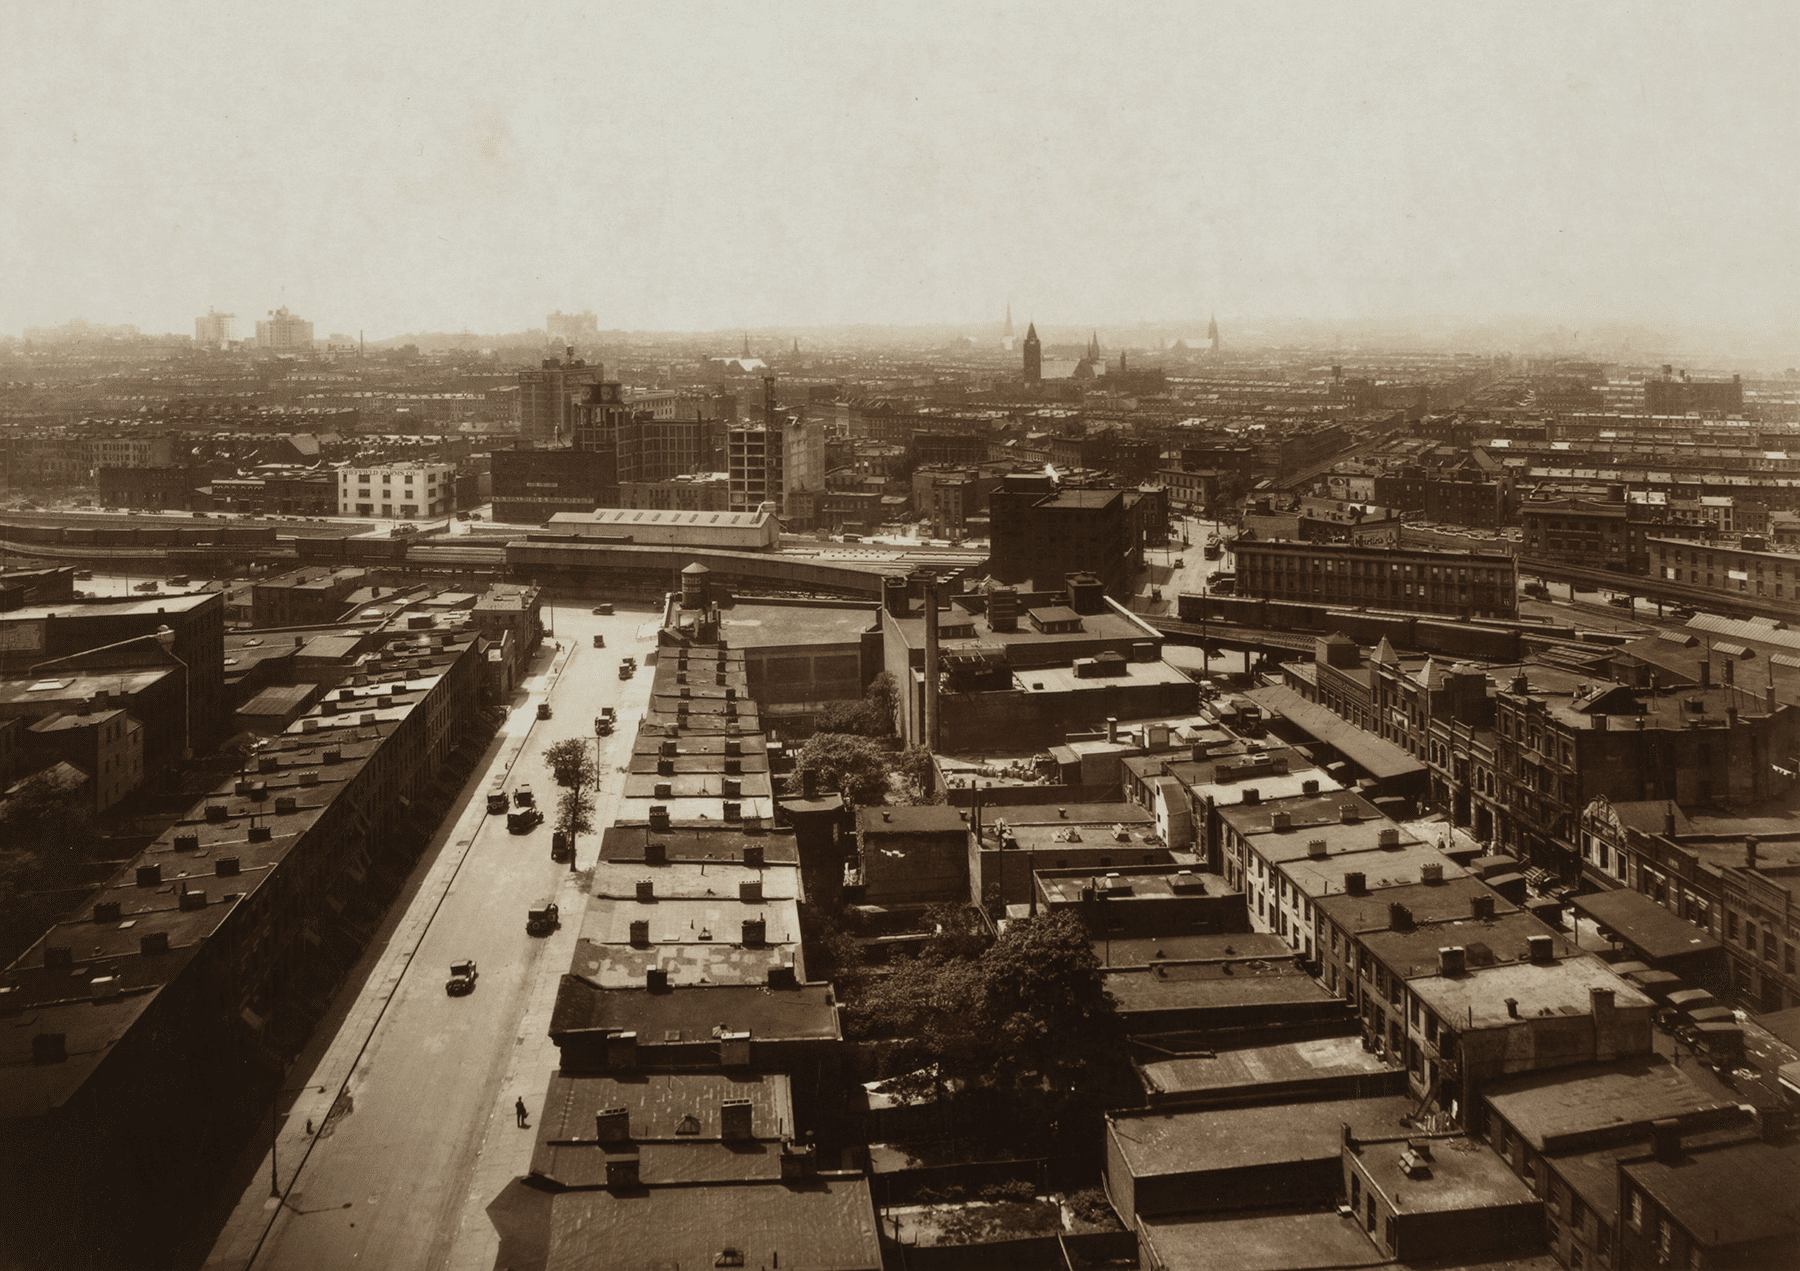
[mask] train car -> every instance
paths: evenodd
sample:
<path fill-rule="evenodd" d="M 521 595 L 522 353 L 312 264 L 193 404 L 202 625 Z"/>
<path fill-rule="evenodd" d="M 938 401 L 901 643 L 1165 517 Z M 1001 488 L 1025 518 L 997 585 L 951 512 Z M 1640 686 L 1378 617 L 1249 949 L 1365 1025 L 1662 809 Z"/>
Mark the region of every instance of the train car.
<path fill-rule="evenodd" d="M 1416 647 L 1422 651 L 1462 659 L 1499 662 L 1517 662 L 1521 655 L 1519 632 L 1511 630 L 1439 620 L 1420 619 L 1415 624 Z"/>
<path fill-rule="evenodd" d="M 1331 610 L 1326 615 L 1326 627 L 1329 632 L 1340 633 L 1362 645 L 1373 646 L 1385 638 L 1397 648 L 1413 648 L 1415 638 L 1414 626 L 1416 619 L 1409 615 L 1387 614 L 1373 614 L 1349 610 Z"/>
<path fill-rule="evenodd" d="M 1274 629 L 1307 632 L 1320 630 L 1326 619 L 1327 611 L 1320 606 L 1298 602 L 1271 601 L 1266 602 L 1264 626 Z"/>
<path fill-rule="evenodd" d="M 0 528 L 0 537 L 14 543 L 43 545 L 63 542 L 64 527 L 27 524 L 2 524 Z"/>
<path fill-rule="evenodd" d="M 340 561 L 346 557 L 345 545 L 347 538 L 307 537 L 296 539 L 292 542 L 299 560 L 309 562 Z"/>
<path fill-rule="evenodd" d="M 348 538 L 342 541 L 345 559 L 352 561 L 382 561 L 405 560 L 410 541 L 404 537 L 399 539 Z"/>

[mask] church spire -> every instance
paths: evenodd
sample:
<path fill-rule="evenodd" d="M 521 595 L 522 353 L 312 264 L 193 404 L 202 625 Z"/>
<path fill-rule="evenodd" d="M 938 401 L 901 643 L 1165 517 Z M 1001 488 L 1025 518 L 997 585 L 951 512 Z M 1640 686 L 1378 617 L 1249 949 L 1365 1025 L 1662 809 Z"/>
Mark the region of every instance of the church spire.
<path fill-rule="evenodd" d="M 1006 309 L 1005 325 L 1002 333 L 1004 338 L 1011 338 L 1014 334 L 1013 319 L 1010 301 L 1007 302 Z"/>

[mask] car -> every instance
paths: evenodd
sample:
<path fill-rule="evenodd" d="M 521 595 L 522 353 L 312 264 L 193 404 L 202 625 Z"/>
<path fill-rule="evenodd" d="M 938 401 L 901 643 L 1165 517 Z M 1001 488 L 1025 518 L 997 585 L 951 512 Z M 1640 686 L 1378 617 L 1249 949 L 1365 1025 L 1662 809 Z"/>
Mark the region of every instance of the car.
<path fill-rule="evenodd" d="M 521 783 L 515 790 L 513 797 L 515 806 L 522 808 L 535 806 L 535 797 L 531 785 L 527 783 Z"/>
<path fill-rule="evenodd" d="M 632 678 L 635 672 L 635 667 L 628 663 L 622 663 L 618 669 L 618 678 L 621 680 L 628 680 Z"/>
<path fill-rule="evenodd" d="M 560 927 L 559 909 L 555 903 L 549 903 L 542 907 L 528 911 L 526 929 L 528 934 L 534 936 L 547 936 Z"/>
<path fill-rule="evenodd" d="M 1629 596 L 1622 596 L 1616 595 L 1608 598 L 1608 604 L 1612 606 L 1628 609 L 1633 608 L 1634 604 L 1633 599 Z"/>
<path fill-rule="evenodd" d="M 506 812 L 509 807 L 509 798 L 503 789 L 495 789 L 489 791 L 486 797 L 486 809 L 489 814 L 498 814 Z"/>
<path fill-rule="evenodd" d="M 552 710 L 549 702 L 540 702 L 537 707 L 536 712 L 536 718 L 540 720 L 546 720 L 552 718 Z"/>
<path fill-rule="evenodd" d="M 1678 619 L 1685 620 L 1691 619 L 1697 616 L 1697 611 L 1690 607 L 1686 606 L 1678 606 L 1670 610 L 1672 616 Z"/>
<path fill-rule="evenodd" d="M 616 708 L 611 705 L 604 705 L 601 710 L 601 715 L 609 721 L 616 721 Z"/>
<path fill-rule="evenodd" d="M 593 647 L 598 648 L 605 648 L 605 643 L 604 635 L 600 633 L 595 633 L 593 637 Z"/>
<path fill-rule="evenodd" d="M 451 963 L 450 976 L 445 985 L 447 994 L 454 996 L 466 995 L 472 991 L 478 978 L 478 970 L 476 962 L 472 958 Z"/>
<path fill-rule="evenodd" d="M 75 571 L 73 576 L 75 580 L 92 580 L 94 576 L 93 571 L 84 569 Z"/>
<path fill-rule="evenodd" d="M 563 831 L 554 831 L 552 837 L 551 859 L 557 863 L 565 863 L 571 858 L 571 845 L 567 834 Z"/>
<path fill-rule="evenodd" d="M 543 813 L 536 807 L 516 808 L 507 814 L 507 827 L 510 833 L 519 834 L 529 833 L 544 821 Z"/>
<path fill-rule="evenodd" d="M 593 608 L 592 613 L 597 616 L 614 616 L 615 608 L 612 603 L 604 603 Z"/>

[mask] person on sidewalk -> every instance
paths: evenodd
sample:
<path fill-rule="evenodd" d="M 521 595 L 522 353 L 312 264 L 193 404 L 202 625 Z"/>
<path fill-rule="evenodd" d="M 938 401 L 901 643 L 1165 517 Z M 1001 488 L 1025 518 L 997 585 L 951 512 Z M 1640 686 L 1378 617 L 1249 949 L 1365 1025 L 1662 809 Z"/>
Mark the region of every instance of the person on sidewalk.
<path fill-rule="evenodd" d="M 516 1101 L 515 1106 L 517 1125 L 521 1128 L 529 1128 L 527 1108 L 521 1096 Z"/>

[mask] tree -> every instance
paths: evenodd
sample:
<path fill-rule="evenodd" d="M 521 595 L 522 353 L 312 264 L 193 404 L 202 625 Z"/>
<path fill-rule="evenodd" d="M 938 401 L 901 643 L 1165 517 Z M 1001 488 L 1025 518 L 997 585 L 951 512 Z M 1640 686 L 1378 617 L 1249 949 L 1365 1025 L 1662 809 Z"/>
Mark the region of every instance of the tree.
<path fill-rule="evenodd" d="M 576 834 L 588 833 L 593 830 L 592 815 L 594 806 L 592 798 L 581 788 L 569 788 L 558 796 L 556 830 L 566 834 L 572 850 Z"/>
<path fill-rule="evenodd" d="M 817 733 L 804 744 L 796 757 L 796 770 L 789 780 L 789 792 L 801 789 L 801 774 L 807 770 L 815 771 L 821 788 L 837 788 L 853 804 L 876 805 L 884 802 L 889 786 L 889 775 L 892 758 L 891 752 L 873 740 L 852 734 L 834 733 Z"/>
<path fill-rule="evenodd" d="M 884 671 L 872 678 L 865 692 L 864 702 L 877 726 L 870 734 L 877 736 L 892 736 L 895 732 L 895 723 L 899 702 L 898 688 L 894 676 Z"/>
<path fill-rule="evenodd" d="M 557 784 L 565 789 L 558 799 L 555 831 L 564 834 L 570 853 L 570 868 L 575 869 L 576 836 L 592 830 L 593 801 L 588 791 L 598 783 L 598 769 L 585 738 L 570 738 L 545 747 L 543 755 Z"/>
<path fill-rule="evenodd" d="M 565 788 L 580 789 L 594 785 L 598 780 L 598 770 L 586 739 L 572 738 L 557 742 L 545 748 L 543 758 L 549 766 L 556 784 Z"/>
<path fill-rule="evenodd" d="M 900 752 L 894 766 L 895 775 L 902 781 L 912 802 L 921 803 L 929 801 L 936 779 L 936 771 L 931 752 L 925 746 L 911 745 Z"/>
<path fill-rule="evenodd" d="M 880 738 L 893 737 L 897 697 L 892 676 L 884 671 L 872 680 L 862 700 L 825 703 L 815 714 L 815 730 L 824 733 L 843 733 Z"/>
<path fill-rule="evenodd" d="M 962 941 L 939 941 L 948 955 L 937 961 L 930 955 L 899 965 L 886 979 L 874 984 L 847 1013 L 852 1036 L 860 1039 L 887 1037 L 907 1039 L 907 1061 L 921 1070 L 895 1081 L 896 1093 L 917 1096 L 951 1080 L 999 1090 L 1092 1088 L 1104 1079 L 1110 1062 L 1117 1058 L 1121 1028 L 1087 932 L 1074 914 L 1058 913 L 1014 921 L 996 943 L 975 957 L 964 956 L 969 945 Z"/>

